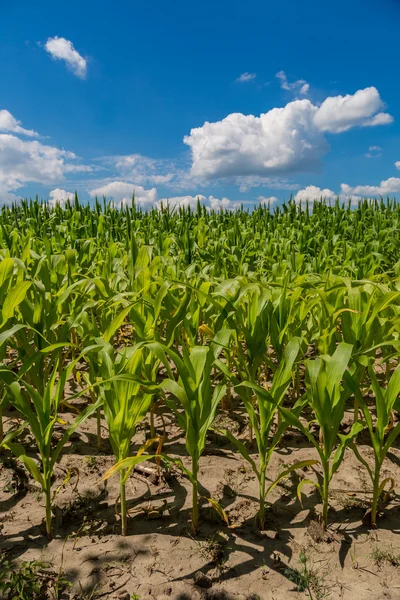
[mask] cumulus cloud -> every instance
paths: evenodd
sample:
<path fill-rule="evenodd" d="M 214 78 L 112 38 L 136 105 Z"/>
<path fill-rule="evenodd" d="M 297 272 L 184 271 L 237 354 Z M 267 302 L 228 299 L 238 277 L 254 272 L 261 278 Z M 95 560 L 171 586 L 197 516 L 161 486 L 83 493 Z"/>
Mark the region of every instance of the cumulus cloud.
<path fill-rule="evenodd" d="M 176 177 L 176 169 L 174 164 L 170 161 L 161 159 L 157 160 L 138 154 L 124 155 L 104 158 L 106 164 L 115 168 L 124 179 L 128 178 L 138 184 L 142 185 L 148 183 L 156 185 L 160 185 L 168 183 Z"/>
<path fill-rule="evenodd" d="M 52 146 L 43 144 L 38 141 L 27 141 L 10 134 L 0 134 L 0 185 L 11 191 L 23 186 L 26 182 L 53 183 L 64 179 L 64 175 L 67 165 L 69 171 L 79 170 L 81 166 L 70 162 L 78 159 L 74 153 Z"/>
<path fill-rule="evenodd" d="M 148 207 L 154 205 L 157 199 L 157 192 L 155 188 L 152 188 L 148 190 L 144 189 L 142 186 L 127 182 L 121 181 L 112 181 L 89 191 L 90 196 L 94 197 L 98 196 L 99 197 L 105 196 L 113 200 L 118 206 L 129 204 L 131 204 L 133 194 L 135 198 L 135 203 L 144 207 Z"/>
<path fill-rule="evenodd" d="M 29 130 L 21 127 L 21 121 L 18 121 L 8 110 L 2 109 L 4 110 L 0 110 L 0 132 L 13 133 L 22 134 L 29 137 L 36 137 L 39 135 L 33 130 Z"/>
<path fill-rule="evenodd" d="M 333 133 L 340 133 L 357 126 L 363 127 L 387 124 L 393 122 L 393 117 L 387 113 L 379 112 L 384 108 L 384 104 L 380 97 L 378 90 L 374 87 L 369 87 L 362 90 L 359 90 L 353 95 L 348 94 L 344 96 L 329 97 L 324 101 L 316 112 L 314 122 L 317 128 L 321 131 Z"/>
<path fill-rule="evenodd" d="M 0 113 L 0 203 L 5 204 L 18 201 L 19 197 L 14 192 L 28 183 L 54 184 L 64 180 L 66 173 L 77 173 L 93 170 L 90 166 L 79 164 L 77 156 L 73 153 L 41 142 L 37 140 L 29 140 L 17 135 L 31 137 L 39 135 L 34 131 L 24 129 L 17 120 L 7 110 L 2 110 Z M 9 133 L 1 133 L 5 130 Z"/>
<path fill-rule="evenodd" d="M 277 203 L 278 202 L 278 198 L 274 196 L 267 197 L 261 196 L 259 196 L 258 199 L 257 199 L 260 204 L 268 204 L 272 205 Z"/>
<path fill-rule="evenodd" d="M 161 209 L 161 206 L 182 207 L 189 208 L 187 207 L 195 208 L 199 199 L 202 204 L 206 202 L 207 198 L 200 194 L 201 195 L 193 196 L 189 195 L 170 197 L 166 197 L 162 198 L 156 202 L 156 206 Z"/>
<path fill-rule="evenodd" d="M 285 72 L 282 70 L 276 73 L 276 77 L 280 80 L 280 87 L 285 90 L 291 92 L 295 94 L 303 95 L 304 96 L 308 94 L 310 87 L 308 83 L 304 80 L 300 79 L 290 83 L 287 77 Z"/>
<path fill-rule="evenodd" d="M 0 205 L 9 205 L 20 202 L 20 197 L 13 193 L 8 190 L 8 187 L 3 185 L 0 180 Z"/>
<path fill-rule="evenodd" d="M 335 193 L 331 190 L 327 188 L 323 189 L 314 185 L 310 185 L 296 193 L 294 199 L 297 204 L 305 204 L 307 200 L 310 205 L 319 200 L 334 201 L 337 199 L 342 202 L 346 203 L 350 201 L 353 206 L 356 206 L 362 197 L 357 195 L 349 189 L 350 190 L 343 190 L 339 193 Z"/>
<path fill-rule="evenodd" d="M 350 195 L 359 195 L 363 197 L 367 197 L 384 196 L 400 192 L 400 178 L 392 177 L 386 180 L 382 180 L 379 185 L 359 185 L 353 187 L 347 184 L 341 184 L 341 189 L 343 194 Z"/>
<path fill-rule="evenodd" d="M 335 199 L 337 195 L 331 190 L 327 188 L 323 189 L 313 185 L 309 185 L 303 189 L 299 190 L 297 194 L 294 197 L 295 202 L 298 203 L 307 201 L 312 202 L 316 200 L 324 199 L 329 200 Z"/>
<path fill-rule="evenodd" d="M 395 164 L 396 169 L 400 170 L 400 161 L 397 161 L 393 164 Z"/>
<path fill-rule="evenodd" d="M 214 211 L 218 211 L 222 209 L 225 210 L 236 210 L 240 208 L 241 202 L 231 200 L 225 197 L 219 199 L 209 195 L 208 200 L 209 208 Z"/>
<path fill-rule="evenodd" d="M 48 205 L 53 206 L 59 204 L 64 207 L 68 200 L 73 201 L 76 194 L 73 192 L 68 192 L 59 188 L 57 188 L 49 192 L 49 198 Z"/>
<path fill-rule="evenodd" d="M 245 72 L 241 74 L 235 81 L 239 83 L 243 83 L 248 82 L 255 79 L 256 78 L 256 74 L 254 73 Z"/>
<path fill-rule="evenodd" d="M 91 197 L 100 197 L 104 196 L 108 199 L 113 201 L 117 207 L 131 204 L 133 193 L 135 198 L 135 203 L 146 209 L 154 207 L 160 209 L 162 205 L 164 206 L 168 205 L 173 208 L 175 207 L 196 208 L 198 200 L 210 210 L 233 210 L 239 208 L 241 203 L 237 201 L 233 201 L 225 197 L 220 199 L 211 195 L 207 197 L 201 194 L 163 197 L 159 198 L 156 188 L 146 189 L 139 185 L 124 181 L 112 181 L 89 191 Z M 58 191 L 63 192 L 63 190 Z"/>
<path fill-rule="evenodd" d="M 365 121 L 362 126 L 377 126 L 382 125 L 391 124 L 394 120 L 393 116 L 387 113 L 381 112 L 370 119 Z"/>
<path fill-rule="evenodd" d="M 255 175 L 264 177 L 276 174 L 315 170 L 319 167 L 321 158 L 330 150 L 325 133 L 339 133 L 354 127 L 370 126 L 387 122 L 392 119 L 389 115 L 383 118 L 381 113 L 375 114 L 383 108 L 383 103 L 376 88 L 372 87 L 357 91 L 354 95 L 340 96 L 327 98 L 319 108 L 307 99 L 292 101 L 282 108 L 274 108 L 259 116 L 232 113 L 222 120 L 214 123 L 205 122 L 203 126 L 191 130 L 190 135 L 184 137 L 184 143 L 191 147 L 192 159 L 191 175 L 199 177 L 212 178 Z"/>
<path fill-rule="evenodd" d="M 87 74 L 87 63 L 86 59 L 82 57 L 74 47 L 72 42 L 62 37 L 56 36 L 48 39 L 45 45 L 46 51 L 56 60 L 64 60 L 68 68 L 73 74 L 82 79 L 85 79 Z"/>
<path fill-rule="evenodd" d="M 217 177 L 248 175 L 264 175 L 314 168 L 318 163 L 320 158 L 328 151 L 329 147 L 324 135 L 313 125 L 314 114 L 318 109 L 308 100 L 298 100 L 287 104 L 284 108 L 275 108 L 259 117 L 234 112 L 221 121 L 213 123 L 206 122 L 202 127 L 192 129 L 190 135 L 185 137 L 183 142 L 191 148 L 193 162 L 191 172 L 194 176 Z"/>
<path fill-rule="evenodd" d="M 222 210 L 234 210 L 240 207 L 241 203 L 237 201 L 233 201 L 225 197 L 220 199 L 216 198 L 212 195 L 207 197 L 201 194 L 192 196 L 188 195 L 165 198 L 160 199 L 156 204 L 159 209 L 163 205 L 168 205 L 172 207 L 186 207 L 196 208 L 198 200 L 210 210 L 217 211 Z"/>

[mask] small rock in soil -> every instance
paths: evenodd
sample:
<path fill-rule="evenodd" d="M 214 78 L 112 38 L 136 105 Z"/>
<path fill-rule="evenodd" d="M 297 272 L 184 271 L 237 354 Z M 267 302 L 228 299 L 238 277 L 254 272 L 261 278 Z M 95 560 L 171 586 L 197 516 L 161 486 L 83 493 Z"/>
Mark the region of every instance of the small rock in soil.
<path fill-rule="evenodd" d="M 206 589 L 211 587 L 212 585 L 212 581 L 210 577 L 200 571 L 199 571 L 195 573 L 194 578 L 194 584 L 199 587 Z"/>
<path fill-rule="evenodd" d="M 318 543 L 329 540 L 328 539 L 328 537 L 321 524 L 317 521 L 311 521 L 307 529 L 307 532 L 310 536 L 314 542 Z"/>

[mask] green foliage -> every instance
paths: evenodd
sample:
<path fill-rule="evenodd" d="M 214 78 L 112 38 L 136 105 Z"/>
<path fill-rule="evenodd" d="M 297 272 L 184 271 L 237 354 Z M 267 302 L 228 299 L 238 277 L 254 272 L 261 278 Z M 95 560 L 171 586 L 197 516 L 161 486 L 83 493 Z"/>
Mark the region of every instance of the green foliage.
<path fill-rule="evenodd" d="M 259 482 L 259 524 L 263 527 L 266 495 L 294 469 L 314 465 L 313 457 L 287 467 L 266 485 L 267 471 L 271 456 L 288 427 L 296 427 L 313 444 L 323 473 L 322 482 L 303 479 L 297 493 L 307 484 L 315 485 L 323 500 L 323 520 L 327 523 L 329 484 L 344 458 L 346 448 L 351 446 L 370 476 L 373 486 L 373 526 L 380 496 L 395 483 L 380 478 L 381 466 L 400 430 L 395 418 L 399 410 L 399 370 L 390 375 L 390 361 L 398 362 L 399 347 L 400 206 L 395 200 L 359 201 L 357 205 L 319 202 L 301 207 L 292 200 L 272 211 L 266 206 L 233 212 L 165 206 L 146 212 L 133 203 L 120 209 L 105 201 L 85 206 L 76 198 L 63 208 L 31 201 L 0 208 L 0 417 L 11 403 L 21 420 L 0 434 L 0 446 L 20 460 L 45 492 L 47 535 L 51 536 L 52 479 L 55 466 L 72 434 L 92 413 L 97 415 L 99 449 L 101 444 L 101 411 L 103 411 L 116 464 L 104 475 L 120 474 L 122 529 L 126 532 L 125 482 L 132 467 L 154 456 L 145 454 L 155 440 L 133 452 L 132 441 L 138 423 L 150 416 L 151 438 L 155 437 L 154 413 L 162 403 L 171 411 L 184 434 L 191 465 L 156 451 L 157 458 L 180 466 L 193 487 L 192 529 L 198 530 L 198 467 L 219 407 L 230 412 L 232 398 L 245 408 L 257 450 L 257 458 L 243 439 L 223 431 L 253 469 Z M 372 468 L 353 442 L 363 427 L 369 430 L 376 464 Z M 76 412 L 73 402 L 78 396 L 88 405 L 68 424 L 60 415 L 64 406 Z M 354 422 L 346 436 L 340 430 L 346 404 L 354 408 Z M 376 375 L 376 363 L 379 356 L 388 364 L 381 382 Z M 24 437 L 28 431 L 33 435 L 36 454 L 28 452 Z M 207 500 L 225 520 L 226 515 L 213 498 Z M 373 393 L 373 418 L 365 390 Z M 321 431 L 319 442 L 311 431 L 315 422 Z"/>
<path fill-rule="evenodd" d="M 60 573 L 57 574 L 50 569 L 50 565 L 39 561 L 29 561 L 17 562 L 9 560 L 3 556 L 0 561 L 0 591 L 5 599 L 10 600 L 47 600 L 60 598 L 62 594 L 72 584 Z"/>

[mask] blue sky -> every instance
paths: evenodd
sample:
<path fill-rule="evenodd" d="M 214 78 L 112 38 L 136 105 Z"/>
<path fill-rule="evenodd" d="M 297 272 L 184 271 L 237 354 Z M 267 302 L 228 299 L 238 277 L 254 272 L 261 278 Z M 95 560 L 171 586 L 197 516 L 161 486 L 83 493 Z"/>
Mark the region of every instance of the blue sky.
<path fill-rule="evenodd" d="M 134 193 L 145 208 L 171 197 L 175 203 L 191 204 L 198 194 L 209 207 L 236 207 L 235 201 L 253 204 L 268 197 L 280 202 L 291 194 L 300 199 L 319 195 L 349 197 L 400 193 L 400 170 L 399 125 L 398 34 L 400 23 L 400 2 L 393 0 L 338 0 L 334 3 L 265 0 L 182 2 L 139 2 L 71 1 L 64 3 L 2 0 L 0 31 L 0 201 L 8 202 L 20 196 L 36 195 L 60 201 L 76 189 L 87 201 L 96 193 L 113 196 L 118 203 Z"/>

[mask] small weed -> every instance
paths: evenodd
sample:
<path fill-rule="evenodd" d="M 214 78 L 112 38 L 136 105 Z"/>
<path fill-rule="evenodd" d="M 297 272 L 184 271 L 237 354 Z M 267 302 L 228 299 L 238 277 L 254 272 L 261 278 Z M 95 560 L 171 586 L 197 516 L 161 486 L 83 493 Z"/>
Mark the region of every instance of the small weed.
<path fill-rule="evenodd" d="M 79 584 L 81 588 L 81 594 L 73 596 L 72 600 L 96 600 L 98 590 L 96 585 L 90 592 L 84 592 L 81 584 L 79 581 Z"/>
<path fill-rule="evenodd" d="M 87 466 L 91 469 L 97 470 L 99 469 L 98 464 L 97 456 L 91 455 L 85 457 L 85 462 L 86 460 Z"/>
<path fill-rule="evenodd" d="M 392 548 L 386 549 L 382 549 L 376 546 L 372 552 L 371 557 L 374 561 L 378 568 L 381 568 L 384 563 L 390 564 L 391 566 L 400 567 L 400 552 Z"/>
<path fill-rule="evenodd" d="M 323 578 L 317 574 L 304 551 L 302 551 L 299 558 L 300 558 L 301 568 L 300 570 L 290 568 L 284 570 L 284 575 L 297 586 L 297 590 L 300 592 L 307 592 L 310 600 L 322 600 L 328 596 L 328 593 L 323 581 Z"/>
<path fill-rule="evenodd" d="M 200 553 L 209 563 L 214 564 L 217 568 L 221 570 L 223 566 L 226 561 L 226 540 L 222 538 L 217 534 L 215 534 L 203 542 L 199 542 L 200 546 Z"/>
<path fill-rule="evenodd" d="M 337 502 L 342 506 L 344 510 L 351 510 L 357 508 L 364 510 L 370 509 L 370 503 L 367 498 L 353 497 L 345 493 L 338 495 Z"/>
<path fill-rule="evenodd" d="M 15 562 L 7 559 L 3 556 L 0 560 L 0 590 L 2 597 L 8 600 L 36 600 L 59 599 L 61 595 L 71 584 L 64 576 L 61 572 L 57 574 L 50 569 L 48 564 L 38 561 Z"/>
<path fill-rule="evenodd" d="M 239 470 L 230 469 L 226 469 L 224 473 L 223 484 L 223 492 L 227 495 L 232 497 L 236 497 L 244 489 L 246 481 L 246 472 L 244 473 Z"/>

